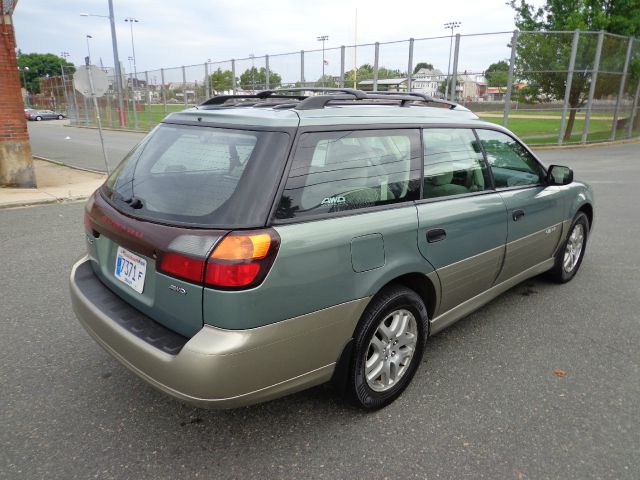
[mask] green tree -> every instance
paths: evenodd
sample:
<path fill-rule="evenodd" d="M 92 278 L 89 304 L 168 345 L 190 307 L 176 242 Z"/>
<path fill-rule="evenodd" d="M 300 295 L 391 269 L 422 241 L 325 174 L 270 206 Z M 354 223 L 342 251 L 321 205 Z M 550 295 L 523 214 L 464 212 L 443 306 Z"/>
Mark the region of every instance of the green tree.
<path fill-rule="evenodd" d="M 231 70 L 223 70 L 222 71 L 220 67 L 209 76 L 209 81 L 212 89 L 217 92 L 232 90 L 233 86 L 233 74 Z"/>
<path fill-rule="evenodd" d="M 571 35 L 544 32 L 580 30 L 596 31 L 603 30 L 610 33 L 637 36 L 640 31 L 640 2 L 636 0 L 547 0 L 543 7 L 536 8 L 523 0 L 509 0 L 515 12 L 515 24 L 519 30 L 537 32 L 520 34 L 517 46 L 516 68 L 529 85 L 519 93 L 521 99 L 528 101 L 542 101 L 565 98 L 566 72 L 571 52 Z M 564 139 L 568 140 L 571 136 L 577 110 L 586 102 L 591 80 L 591 70 L 578 68 L 574 73 L 568 101 L 571 108 Z M 576 66 L 592 65 L 596 47 L 596 35 L 582 34 L 576 60 Z M 612 64 L 618 64 L 625 53 L 619 43 L 607 41 L 604 45 L 600 70 L 607 71 Z M 619 83 L 608 78 L 607 74 L 600 74 L 596 85 L 598 96 L 615 93 Z M 632 78 L 636 78 L 640 71 L 640 59 L 635 58 L 632 67 Z"/>
<path fill-rule="evenodd" d="M 324 75 L 324 77 L 321 76 L 315 83 L 316 86 L 320 87 L 324 86 L 326 88 L 334 88 L 338 87 L 338 83 L 336 81 L 332 76 L 328 75 Z"/>
<path fill-rule="evenodd" d="M 354 81 L 359 82 L 363 80 L 372 80 L 374 77 L 374 69 L 372 65 L 368 64 L 364 64 L 357 68 L 357 72 L 353 69 L 345 73 L 345 87 L 353 87 Z M 385 79 L 406 77 L 406 73 L 402 72 L 397 69 L 389 69 L 385 67 L 379 67 L 378 72 L 378 80 Z"/>
<path fill-rule="evenodd" d="M 240 76 L 240 88 L 244 90 L 261 90 L 266 88 L 266 68 L 262 66 L 259 70 L 255 67 L 251 67 L 243 72 Z M 281 76 L 276 72 L 270 69 L 269 76 L 269 88 L 272 89 L 281 85 L 282 81 Z"/>
<path fill-rule="evenodd" d="M 414 68 L 413 72 L 414 74 L 418 72 L 421 69 L 433 70 L 434 68 L 432 64 L 431 63 L 423 62 L 419 62 Z"/>
<path fill-rule="evenodd" d="M 63 58 L 50 53 L 44 54 L 37 53 L 23 54 L 18 50 L 17 64 L 21 70 L 20 79 L 22 85 L 28 91 L 35 94 L 40 93 L 39 79 L 43 77 L 61 76 L 61 66 L 63 66 L 65 74 L 72 75 L 75 71 L 74 65 Z M 23 83 L 26 79 L 26 85 Z"/>
<path fill-rule="evenodd" d="M 488 86 L 495 87 L 503 87 L 507 85 L 509 66 L 508 62 L 503 60 L 492 64 L 486 69 L 485 74 L 488 84 Z"/>

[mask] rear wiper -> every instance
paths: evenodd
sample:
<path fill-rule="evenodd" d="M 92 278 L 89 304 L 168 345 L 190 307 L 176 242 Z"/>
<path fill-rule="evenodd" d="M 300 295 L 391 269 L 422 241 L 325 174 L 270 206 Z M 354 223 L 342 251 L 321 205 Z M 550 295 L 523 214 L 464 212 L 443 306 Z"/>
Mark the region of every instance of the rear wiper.
<path fill-rule="evenodd" d="M 143 204 L 141 199 L 136 197 L 129 197 L 131 198 L 124 199 L 124 202 L 128 204 L 131 208 L 135 209 L 139 209 L 143 207 Z"/>

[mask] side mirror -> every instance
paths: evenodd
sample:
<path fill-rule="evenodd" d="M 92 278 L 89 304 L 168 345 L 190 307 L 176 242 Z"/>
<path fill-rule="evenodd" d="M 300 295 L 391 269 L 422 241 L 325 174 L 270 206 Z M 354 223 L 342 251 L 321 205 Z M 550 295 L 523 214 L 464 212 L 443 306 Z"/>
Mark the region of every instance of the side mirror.
<path fill-rule="evenodd" d="M 553 165 L 549 167 L 547 174 L 547 185 L 567 185 L 573 182 L 573 171 L 569 167 L 557 165 Z"/>

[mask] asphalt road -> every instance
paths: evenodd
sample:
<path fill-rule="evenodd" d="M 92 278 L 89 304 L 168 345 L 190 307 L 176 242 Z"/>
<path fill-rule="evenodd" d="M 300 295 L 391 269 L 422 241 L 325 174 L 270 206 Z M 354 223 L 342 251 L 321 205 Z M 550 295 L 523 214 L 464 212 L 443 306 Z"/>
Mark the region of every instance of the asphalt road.
<path fill-rule="evenodd" d="M 80 327 L 71 309 L 67 281 L 70 266 L 83 249 L 82 205 L 70 204 L 0 210 L 0 274 L 4 281 L 0 317 L 0 479 L 136 479 L 141 478 L 326 479 L 640 479 L 640 338 L 640 225 L 637 207 L 637 186 L 640 182 L 639 143 L 619 146 L 544 152 L 546 161 L 572 165 L 578 178 L 592 182 L 597 198 L 596 223 L 580 273 L 569 285 L 554 285 L 539 277 L 523 283 L 430 340 L 423 363 L 408 390 L 392 406 L 368 415 L 344 405 L 328 387 L 320 387 L 261 405 L 229 411 L 200 410 L 185 406 L 148 386 L 105 353 Z M 555 376 L 554 369 L 567 371 L 567 377 Z"/>

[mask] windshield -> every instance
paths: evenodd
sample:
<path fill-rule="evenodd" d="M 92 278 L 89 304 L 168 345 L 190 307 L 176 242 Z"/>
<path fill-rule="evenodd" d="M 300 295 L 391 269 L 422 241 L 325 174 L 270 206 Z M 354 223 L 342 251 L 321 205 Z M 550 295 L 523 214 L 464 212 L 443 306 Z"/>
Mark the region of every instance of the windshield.
<path fill-rule="evenodd" d="M 250 131 L 196 126 L 161 124 L 142 142 L 129 153 L 108 179 L 102 191 L 115 207 L 129 215 L 154 221 L 220 228 L 264 226 L 284 163 L 289 135 L 283 132 Z"/>

